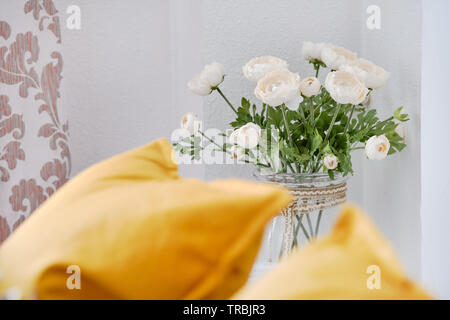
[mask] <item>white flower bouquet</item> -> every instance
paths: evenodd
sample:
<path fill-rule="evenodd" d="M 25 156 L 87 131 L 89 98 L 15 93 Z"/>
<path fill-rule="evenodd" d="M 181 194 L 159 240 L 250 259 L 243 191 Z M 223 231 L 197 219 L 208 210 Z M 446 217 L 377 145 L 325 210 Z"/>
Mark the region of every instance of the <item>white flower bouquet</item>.
<path fill-rule="evenodd" d="M 220 88 L 225 78 L 224 67 L 218 63 L 207 64 L 202 72 L 188 83 L 189 90 L 199 95 L 208 95 L 215 91 L 219 93 L 236 116 L 228 132 L 212 136 L 205 134 L 193 113 L 186 114 L 182 119 L 181 126 L 187 132 L 174 143 L 175 149 L 180 153 L 198 159 L 202 150 L 208 145 L 213 145 L 216 151 L 224 152 L 240 162 L 252 163 L 259 167 L 268 169 L 276 173 L 306 173 L 327 172 L 332 180 L 336 171 L 345 176 L 352 171 L 351 151 L 364 148 L 368 159 L 380 160 L 391 154 L 401 151 L 405 147 L 403 129 L 401 123 L 409 120 L 408 115 L 402 112 L 402 107 L 396 109 L 391 117 L 381 121 L 377 116 L 377 109 L 370 107 L 370 97 L 376 89 L 385 85 L 389 75 L 384 69 L 367 60 L 357 58 L 356 54 L 344 48 L 330 44 L 305 42 L 302 49 L 303 56 L 314 67 L 315 75 L 301 79 L 300 74 L 289 71 L 287 61 L 271 56 L 265 56 L 252 59 L 243 68 L 244 77 L 256 83 L 254 94 L 262 104 L 258 106 L 246 98 L 242 98 L 240 106 L 236 107 L 228 100 Z M 318 78 L 321 68 L 329 69 L 323 85 Z"/>

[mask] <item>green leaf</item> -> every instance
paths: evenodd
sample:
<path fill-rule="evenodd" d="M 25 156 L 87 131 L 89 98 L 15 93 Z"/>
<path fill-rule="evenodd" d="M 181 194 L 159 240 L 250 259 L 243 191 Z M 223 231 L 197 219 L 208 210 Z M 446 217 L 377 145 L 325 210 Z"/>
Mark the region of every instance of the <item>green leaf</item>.
<path fill-rule="evenodd" d="M 296 154 L 295 157 L 299 162 L 304 162 L 309 160 L 312 158 L 307 154 Z"/>
<path fill-rule="evenodd" d="M 241 101 L 242 106 L 238 108 L 237 113 L 237 119 L 229 124 L 234 128 L 238 128 L 243 126 L 249 122 L 253 122 L 253 118 L 251 114 L 250 113 L 250 101 L 243 97 Z"/>
<path fill-rule="evenodd" d="M 283 123 L 283 118 L 282 113 L 280 108 L 276 108 L 269 106 L 268 107 L 268 121 L 271 126 L 272 124 L 277 127 L 281 127 L 282 121 Z"/>
<path fill-rule="evenodd" d="M 342 135 L 343 134 L 336 136 L 335 144 L 338 149 L 338 150 L 342 150 L 344 152 L 350 148 L 350 141 L 349 136 L 348 134 Z"/>
<path fill-rule="evenodd" d="M 174 148 L 176 152 L 180 152 L 183 148 L 183 146 L 179 144 L 174 144 Z"/>
<path fill-rule="evenodd" d="M 312 137 L 311 142 L 310 154 L 312 155 L 318 148 L 322 142 L 323 140 L 321 136 L 317 130 L 316 128 L 314 136 Z"/>
<path fill-rule="evenodd" d="M 346 153 L 339 153 L 335 154 L 337 157 L 339 161 L 339 166 L 340 170 L 343 174 L 344 175 L 348 175 L 346 174 L 351 173 L 353 174 L 352 164 L 351 161 L 351 157 L 349 153 L 349 151 L 348 149 Z"/>
<path fill-rule="evenodd" d="M 394 111 L 394 118 L 398 120 L 399 121 L 404 122 L 409 120 L 408 115 L 409 114 L 404 113 L 402 114 L 401 112 L 403 108 L 403 106 L 402 106 L 398 108 Z"/>
<path fill-rule="evenodd" d="M 388 152 L 388 155 L 395 154 L 393 153 L 399 152 L 405 148 L 406 146 L 407 145 L 403 143 L 403 139 L 394 131 L 396 130 L 389 131 L 386 135 L 390 143 L 390 148 Z"/>
<path fill-rule="evenodd" d="M 294 121 L 299 120 L 299 115 L 297 111 L 289 110 L 286 113 L 286 118 L 289 123 L 291 123 L 291 121 Z"/>
<path fill-rule="evenodd" d="M 319 66 L 323 68 L 326 68 L 327 66 L 320 60 L 316 59 L 312 59 L 308 61 L 310 62 L 308 63 L 313 64 L 315 71 L 318 67 Z"/>
<path fill-rule="evenodd" d="M 329 170 L 327 171 L 329 176 L 331 180 L 334 180 L 334 172 L 331 170 Z"/>
<path fill-rule="evenodd" d="M 329 144 L 328 142 L 322 149 L 321 152 L 323 154 L 331 154 L 333 153 Z"/>
<path fill-rule="evenodd" d="M 248 109 L 250 108 L 250 104 L 249 100 L 244 97 L 242 97 L 241 101 L 241 105 L 244 109 Z"/>
<path fill-rule="evenodd" d="M 190 136 L 186 137 L 182 139 L 181 138 L 181 142 L 187 143 L 191 143 L 192 139 L 192 138 L 193 137 Z"/>

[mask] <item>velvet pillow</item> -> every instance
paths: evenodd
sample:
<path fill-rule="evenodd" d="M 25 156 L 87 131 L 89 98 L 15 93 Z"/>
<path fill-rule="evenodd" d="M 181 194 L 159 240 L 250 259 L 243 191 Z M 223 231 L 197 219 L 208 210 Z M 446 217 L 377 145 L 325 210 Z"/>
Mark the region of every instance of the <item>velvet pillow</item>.
<path fill-rule="evenodd" d="M 332 232 L 326 237 L 306 247 L 287 259 L 256 283 L 250 285 L 241 291 L 235 298 L 240 299 L 431 299 L 430 295 L 409 279 L 406 275 L 390 245 L 383 238 L 368 218 L 356 207 L 348 206 L 342 212 L 339 219 Z"/>
<path fill-rule="evenodd" d="M 167 140 L 162 139 L 114 157 L 93 166 L 70 181 L 28 218 L 0 248 L 0 270 L 4 276 L 0 283 L 0 293 L 12 288 L 19 290 L 24 298 L 55 299 L 227 299 L 245 283 L 256 257 L 267 221 L 289 203 L 291 197 L 285 190 L 271 186 L 236 180 L 219 181 L 208 183 L 193 179 L 183 179 L 178 176 L 177 165 L 172 161 L 173 151 Z"/>

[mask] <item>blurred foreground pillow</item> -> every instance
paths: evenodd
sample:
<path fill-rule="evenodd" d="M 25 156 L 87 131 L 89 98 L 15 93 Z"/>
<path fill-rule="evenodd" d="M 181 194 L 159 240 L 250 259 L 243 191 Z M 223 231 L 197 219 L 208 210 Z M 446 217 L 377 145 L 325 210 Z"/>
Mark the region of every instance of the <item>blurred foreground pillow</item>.
<path fill-rule="evenodd" d="M 284 261 L 255 284 L 250 285 L 234 298 L 238 299 L 431 299 L 429 295 L 406 277 L 404 272 L 393 251 L 368 218 L 355 207 L 349 206 L 342 211 L 339 219 L 330 235 L 306 247 Z"/>
<path fill-rule="evenodd" d="M 265 185 L 235 180 L 206 183 L 193 179 L 178 178 L 177 166 L 172 159 L 172 147 L 163 139 L 104 161 L 88 169 L 66 184 L 17 229 L 15 233 L 0 247 L 0 270 L 4 276 L 0 283 L 0 294 L 13 287 L 21 291 L 24 298 L 56 299 L 227 299 L 245 283 L 258 251 L 266 222 L 290 202 L 290 197 L 285 190 Z M 77 289 L 79 269 L 81 289 Z"/>

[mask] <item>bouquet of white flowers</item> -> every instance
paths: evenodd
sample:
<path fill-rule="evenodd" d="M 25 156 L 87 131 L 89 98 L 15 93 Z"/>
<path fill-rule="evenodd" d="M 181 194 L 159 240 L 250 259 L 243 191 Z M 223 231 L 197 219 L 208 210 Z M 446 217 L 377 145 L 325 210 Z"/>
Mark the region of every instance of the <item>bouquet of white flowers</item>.
<path fill-rule="evenodd" d="M 175 139 L 174 148 L 185 157 L 198 160 L 211 154 L 204 151 L 223 152 L 236 162 L 252 163 L 262 169 L 255 176 L 261 180 L 282 185 L 290 189 L 294 201 L 274 221 L 269 237 L 270 247 L 274 247 L 271 240 L 277 219 L 281 219 L 284 231 L 279 255 L 270 253 L 270 260 L 287 255 L 299 244 L 299 233 L 301 229 L 307 241 L 317 237 L 323 211 L 345 201 L 346 197 L 346 176 L 352 172 L 351 151 L 364 148 L 368 159 L 380 160 L 391 154 L 401 151 L 405 146 L 404 128 L 401 123 L 409 120 L 407 114 L 402 112 L 402 107 L 397 108 L 389 118 L 381 121 L 377 116 L 377 109 L 370 107 L 370 98 L 374 90 L 385 85 L 389 75 L 384 69 L 367 60 L 357 58 L 356 54 L 344 48 L 331 44 L 305 42 L 302 49 L 303 56 L 314 67 L 315 75 L 302 79 L 298 73 L 291 72 L 286 61 L 272 56 L 265 56 L 252 59 L 243 68 L 244 77 L 256 83 L 254 94 L 262 103 L 261 107 L 252 103 L 246 98 L 242 98 L 239 107 L 235 107 L 226 97 L 220 87 L 225 77 L 224 67 L 218 63 L 207 65 L 202 72 L 188 83 L 189 89 L 198 95 L 208 95 L 215 91 L 221 95 L 236 117 L 230 124 L 231 128 L 225 133 L 208 134 L 202 130 L 199 121 L 193 113 L 186 114 L 181 121 L 182 133 Z M 323 85 L 318 78 L 321 68 L 329 69 Z M 312 212 L 317 212 L 316 224 L 314 228 L 311 217 Z M 302 221 L 306 215 L 306 227 Z"/>
<path fill-rule="evenodd" d="M 221 95 L 236 117 L 230 124 L 232 128 L 228 133 L 215 136 L 207 136 L 201 129 L 194 114 L 189 112 L 182 119 L 181 126 L 187 133 L 174 143 L 175 149 L 182 154 L 189 155 L 193 158 L 199 158 L 201 150 L 206 148 L 205 143 L 214 145 L 217 150 L 230 154 L 237 161 L 251 163 L 278 173 L 304 173 L 327 172 L 332 180 L 336 171 L 345 176 L 352 171 L 351 151 L 364 148 L 368 159 L 380 160 L 391 154 L 402 150 L 405 146 L 403 133 L 400 123 L 409 120 L 408 115 L 402 112 L 402 107 L 396 109 L 391 117 L 381 121 L 377 116 L 377 110 L 370 106 L 370 97 L 375 89 L 383 87 L 389 76 L 388 72 L 371 62 L 363 59 L 358 59 L 356 54 L 344 48 L 330 44 L 305 42 L 302 49 L 303 56 L 314 67 L 315 75 L 301 79 L 300 75 L 289 70 L 287 61 L 271 56 L 265 56 L 252 59 L 243 68 L 244 77 L 256 83 L 254 94 L 262 103 L 261 107 L 251 103 L 249 99 L 242 97 L 240 106 L 236 107 L 228 100 L 220 88 L 225 76 L 224 67 L 218 63 L 213 63 L 204 67 L 201 73 L 188 83 L 189 90 L 200 95 L 208 95 L 215 91 Z M 322 67 L 330 69 L 323 85 L 317 78 Z"/>

